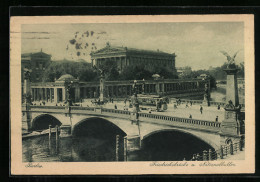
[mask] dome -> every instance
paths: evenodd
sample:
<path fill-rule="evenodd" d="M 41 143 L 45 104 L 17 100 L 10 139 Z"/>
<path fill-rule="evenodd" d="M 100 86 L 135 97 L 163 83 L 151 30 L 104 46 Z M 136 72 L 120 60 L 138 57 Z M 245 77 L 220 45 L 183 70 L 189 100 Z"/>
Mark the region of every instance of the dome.
<path fill-rule="evenodd" d="M 57 81 L 68 81 L 75 80 L 75 79 L 72 75 L 68 74 L 64 74 L 66 75 L 62 75 Z"/>

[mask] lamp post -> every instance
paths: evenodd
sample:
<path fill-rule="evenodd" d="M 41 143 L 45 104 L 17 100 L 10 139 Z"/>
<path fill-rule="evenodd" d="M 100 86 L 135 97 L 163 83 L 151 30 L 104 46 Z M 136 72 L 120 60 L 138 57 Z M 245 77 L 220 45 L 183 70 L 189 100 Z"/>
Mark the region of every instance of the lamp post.
<path fill-rule="evenodd" d="M 138 126 L 138 129 L 140 141 L 139 140 L 140 144 L 140 148 L 141 146 L 141 137 L 140 128 L 139 113 L 140 109 L 139 108 L 139 104 L 137 96 L 137 80 L 134 80 L 133 88 L 133 92 L 134 94 L 132 100 L 134 108 L 133 109 L 133 113 L 135 114 L 135 118 L 134 120 Z"/>
<path fill-rule="evenodd" d="M 66 83 L 67 85 L 67 91 L 66 89 L 67 93 L 67 101 L 66 99 L 67 104 L 68 112 L 70 120 L 71 130 L 70 134 L 72 134 L 72 127 L 71 112 L 72 101 L 71 97 L 72 93 L 72 89 L 73 81 L 68 82 Z"/>

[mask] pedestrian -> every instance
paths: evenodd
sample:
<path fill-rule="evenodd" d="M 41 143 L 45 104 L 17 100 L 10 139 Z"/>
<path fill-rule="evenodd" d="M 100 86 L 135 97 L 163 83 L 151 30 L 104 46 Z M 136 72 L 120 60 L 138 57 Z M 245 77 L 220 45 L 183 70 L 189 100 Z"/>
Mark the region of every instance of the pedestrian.
<path fill-rule="evenodd" d="M 113 103 L 113 98 L 111 98 L 111 102 Z"/>
<path fill-rule="evenodd" d="M 195 161 L 196 159 L 196 154 L 193 154 L 193 156 L 191 160 L 191 161 Z"/>
<path fill-rule="evenodd" d="M 203 108 L 204 107 L 200 106 L 200 111 L 202 115 L 203 112 Z"/>
<path fill-rule="evenodd" d="M 217 123 L 218 121 L 218 117 L 217 115 L 215 120 L 216 120 Z"/>
<path fill-rule="evenodd" d="M 192 101 L 190 101 L 190 106 L 192 106 Z"/>
<path fill-rule="evenodd" d="M 174 109 L 177 109 L 177 104 L 174 104 Z"/>
<path fill-rule="evenodd" d="M 189 118 L 192 119 L 192 115 L 190 113 Z"/>
<path fill-rule="evenodd" d="M 115 103 L 114 108 L 117 109 L 117 105 Z"/>
<path fill-rule="evenodd" d="M 219 103 L 217 108 L 218 108 L 219 111 L 220 109 L 220 105 Z"/>

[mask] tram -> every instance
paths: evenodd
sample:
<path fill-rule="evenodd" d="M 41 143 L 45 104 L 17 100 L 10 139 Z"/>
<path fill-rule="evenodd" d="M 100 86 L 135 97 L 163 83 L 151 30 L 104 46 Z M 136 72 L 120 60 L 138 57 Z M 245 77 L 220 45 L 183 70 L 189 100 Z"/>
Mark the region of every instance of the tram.
<path fill-rule="evenodd" d="M 167 110 L 167 105 L 169 102 L 169 101 L 168 97 L 162 97 L 158 95 L 150 95 L 138 94 L 137 97 L 138 102 L 140 105 L 141 106 L 155 106 L 157 111 L 163 111 Z"/>

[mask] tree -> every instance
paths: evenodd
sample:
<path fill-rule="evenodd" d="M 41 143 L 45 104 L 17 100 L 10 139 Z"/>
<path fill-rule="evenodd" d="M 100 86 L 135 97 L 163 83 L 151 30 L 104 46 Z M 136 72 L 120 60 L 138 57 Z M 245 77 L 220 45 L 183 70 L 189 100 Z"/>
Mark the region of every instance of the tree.
<path fill-rule="evenodd" d="M 119 76 L 119 72 L 117 67 L 117 63 L 116 62 L 111 60 L 106 60 L 108 61 L 104 61 L 103 64 L 102 63 L 99 67 L 100 70 L 101 68 L 104 72 L 106 81 L 107 80 L 117 80 Z"/>
<path fill-rule="evenodd" d="M 121 80 L 136 80 L 134 79 L 138 80 L 145 79 L 147 80 L 152 79 L 152 73 L 148 70 L 146 69 L 144 65 L 138 65 L 134 66 L 130 65 L 131 66 L 126 66 L 122 71 L 119 78 Z"/>
<path fill-rule="evenodd" d="M 65 60 L 61 61 L 55 61 L 51 62 L 51 63 L 44 72 L 43 77 L 43 81 L 48 82 L 53 82 L 60 77 L 65 74 L 69 74 L 76 78 L 78 78 L 82 81 L 92 81 L 97 80 L 98 76 L 96 72 L 92 69 L 90 63 L 84 62 L 77 62 Z"/>

